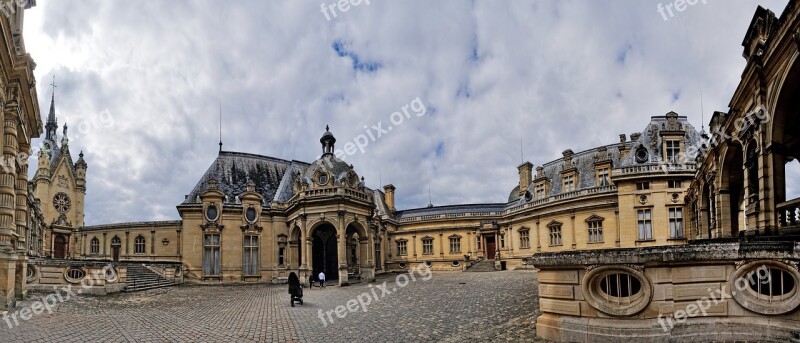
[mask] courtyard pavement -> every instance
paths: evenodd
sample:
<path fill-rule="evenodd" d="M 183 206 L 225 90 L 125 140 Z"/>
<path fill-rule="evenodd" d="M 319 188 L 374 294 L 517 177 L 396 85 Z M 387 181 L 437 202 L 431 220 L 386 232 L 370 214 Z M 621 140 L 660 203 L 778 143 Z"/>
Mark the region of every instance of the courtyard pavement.
<path fill-rule="evenodd" d="M 96 297 L 79 295 L 57 305 L 52 314 L 45 312 L 17 325 L 0 317 L 0 342 L 365 342 L 541 342 L 535 338 L 535 319 L 538 314 L 536 273 L 528 271 L 506 271 L 483 273 L 434 273 L 428 281 L 416 274 L 416 281 L 399 279 L 394 274 L 382 276 L 373 284 L 362 283 L 346 287 L 329 286 L 324 288 L 304 289 L 304 305 L 290 306 L 286 285 L 189 286 Z M 17 308 L 30 307 L 46 294 L 34 294 Z"/>

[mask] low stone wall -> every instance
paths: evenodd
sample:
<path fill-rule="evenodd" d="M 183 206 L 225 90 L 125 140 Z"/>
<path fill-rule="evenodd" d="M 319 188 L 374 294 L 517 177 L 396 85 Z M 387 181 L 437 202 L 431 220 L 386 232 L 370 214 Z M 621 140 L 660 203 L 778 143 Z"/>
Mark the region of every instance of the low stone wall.
<path fill-rule="evenodd" d="M 125 289 L 127 272 L 125 264 L 101 262 L 40 259 L 33 259 L 28 262 L 28 272 L 26 278 L 28 291 L 51 291 L 61 289 L 69 289 L 73 292 L 81 294 L 103 295 L 120 292 Z"/>
<path fill-rule="evenodd" d="M 557 342 L 617 342 L 627 340 L 638 342 L 752 341 L 800 342 L 800 274 L 797 269 L 800 258 L 800 244 L 789 242 L 704 242 L 681 246 L 536 254 L 529 262 L 538 268 L 540 308 L 542 315 L 538 318 L 536 329 L 540 337 Z"/>

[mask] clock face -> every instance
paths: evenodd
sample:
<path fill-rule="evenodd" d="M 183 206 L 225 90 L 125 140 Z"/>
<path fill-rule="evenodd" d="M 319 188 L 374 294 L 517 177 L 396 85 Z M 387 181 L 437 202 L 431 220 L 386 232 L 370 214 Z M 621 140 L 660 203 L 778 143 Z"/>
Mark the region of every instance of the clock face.
<path fill-rule="evenodd" d="M 53 204 L 56 210 L 60 213 L 65 213 L 70 210 L 71 202 L 69 196 L 64 193 L 57 193 L 54 198 L 53 200 Z"/>

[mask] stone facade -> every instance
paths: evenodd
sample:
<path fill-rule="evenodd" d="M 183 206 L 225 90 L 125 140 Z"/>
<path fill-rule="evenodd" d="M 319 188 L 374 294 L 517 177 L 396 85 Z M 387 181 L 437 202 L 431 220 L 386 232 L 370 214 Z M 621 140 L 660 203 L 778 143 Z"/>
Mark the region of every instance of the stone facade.
<path fill-rule="evenodd" d="M 5 6 L 10 7 L 7 15 L 0 17 L 0 31 L 2 35 L 0 42 L 0 121 L 3 125 L 2 156 L 2 167 L 0 171 L 0 312 L 13 307 L 16 301 L 24 297 L 27 292 L 25 279 L 26 275 L 29 231 L 28 165 L 27 161 L 31 151 L 31 139 L 38 137 L 43 131 L 43 126 L 40 116 L 33 72 L 35 65 L 30 55 L 26 53 L 22 29 L 25 8 L 35 7 L 35 1 L 28 1 L 23 9 L 13 2 Z"/>

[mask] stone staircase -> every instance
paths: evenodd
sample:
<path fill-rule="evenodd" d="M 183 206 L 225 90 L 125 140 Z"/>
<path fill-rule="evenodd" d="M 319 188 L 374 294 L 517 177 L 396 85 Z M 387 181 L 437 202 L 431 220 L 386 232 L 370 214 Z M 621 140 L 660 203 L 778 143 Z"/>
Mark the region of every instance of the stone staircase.
<path fill-rule="evenodd" d="M 475 264 L 466 270 L 466 272 L 492 272 L 496 271 L 495 266 L 495 260 L 493 259 L 485 259 Z"/>
<path fill-rule="evenodd" d="M 163 278 L 163 277 L 147 268 L 143 265 L 137 264 L 129 264 L 127 267 L 127 276 L 125 292 L 134 292 L 158 288 L 174 286 L 178 284 Z"/>

